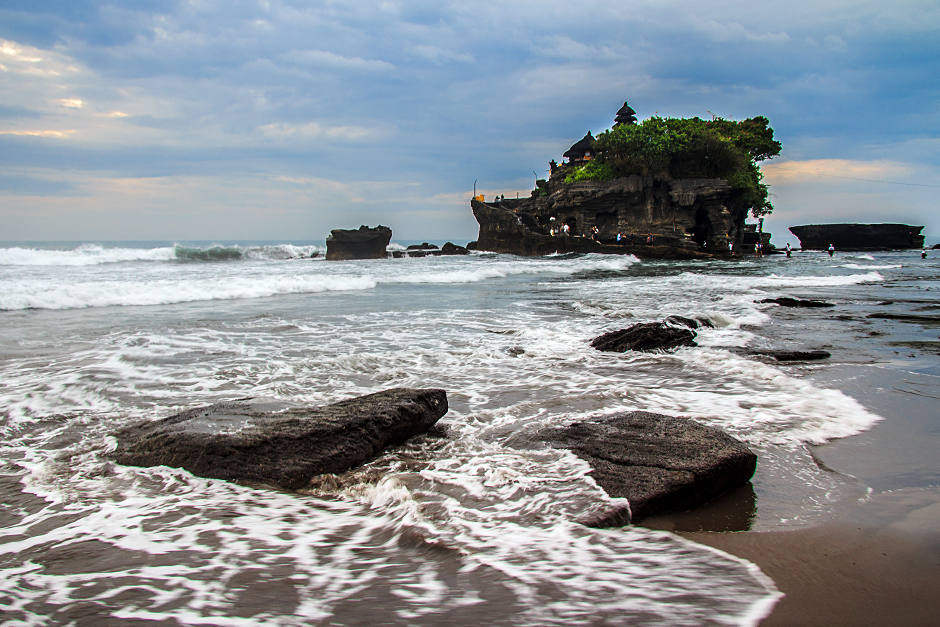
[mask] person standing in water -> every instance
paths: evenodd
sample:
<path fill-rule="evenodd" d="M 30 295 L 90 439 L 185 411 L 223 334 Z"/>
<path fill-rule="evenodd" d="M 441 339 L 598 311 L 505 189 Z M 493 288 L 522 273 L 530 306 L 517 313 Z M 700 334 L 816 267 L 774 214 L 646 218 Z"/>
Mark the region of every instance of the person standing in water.
<path fill-rule="evenodd" d="M 786 245 L 786 251 L 785 249 L 786 257 L 789 258 L 791 257 L 791 247 L 789 241 Z"/>
<path fill-rule="evenodd" d="M 834 254 L 835 249 L 832 243 L 831 245 L 831 242 L 828 248 L 828 253 L 831 258 Z"/>

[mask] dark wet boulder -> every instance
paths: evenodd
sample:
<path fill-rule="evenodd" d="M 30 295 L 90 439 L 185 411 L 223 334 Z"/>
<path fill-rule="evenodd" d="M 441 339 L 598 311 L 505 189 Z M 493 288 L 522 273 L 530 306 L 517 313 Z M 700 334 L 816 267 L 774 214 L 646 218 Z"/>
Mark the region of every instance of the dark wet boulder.
<path fill-rule="evenodd" d="M 759 356 L 769 357 L 779 361 L 787 362 L 792 361 L 814 361 L 827 359 L 832 356 L 828 351 L 820 350 L 767 350 L 765 351 L 749 351 L 749 354 Z"/>
<path fill-rule="evenodd" d="M 441 254 L 446 255 L 464 255 L 469 254 L 469 250 L 467 248 L 454 244 L 451 242 L 446 242 L 441 248 Z"/>
<path fill-rule="evenodd" d="M 603 334 L 591 340 L 591 346 L 598 350 L 610 352 L 624 352 L 628 350 L 641 351 L 669 350 L 684 346 L 695 346 L 696 333 L 688 328 L 670 325 L 663 322 L 654 322 L 650 323 L 640 323 L 627 328 Z"/>
<path fill-rule="evenodd" d="M 814 308 L 833 307 L 836 305 L 824 301 L 799 299 L 788 297 L 773 298 L 763 299 L 755 302 L 762 304 L 777 304 L 781 306 L 799 308 Z"/>
<path fill-rule="evenodd" d="M 634 411 L 577 422 L 566 427 L 544 432 L 539 437 L 557 446 L 568 449 L 586 461 L 592 468 L 590 475 L 609 496 L 627 498 L 630 510 L 612 510 L 583 522 L 593 527 L 618 526 L 656 514 L 690 509 L 748 482 L 756 469 L 756 455 L 743 443 L 720 430 L 682 417 L 673 417 L 642 411 Z"/>
<path fill-rule="evenodd" d="M 136 466 L 166 466 L 183 468 L 198 476 L 256 484 L 263 484 L 291 490 L 302 488 L 317 474 L 339 473 L 369 461 L 386 448 L 429 430 L 449 408 L 444 390 L 396 388 L 319 407 L 291 408 L 281 411 L 244 401 L 228 402 L 186 411 L 164 419 L 132 426 L 114 434 L 119 444 L 111 456 L 118 463 Z"/>
<path fill-rule="evenodd" d="M 387 257 L 387 248 L 392 235 L 391 228 L 380 225 L 374 228 L 363 225 L 356 230 L 348 229 L 334 229 L 326 240 L 327 245 L 326 260 L 383 259 Z"/>
<path fill-rule="evenodd" d="M 674 326 L 683 326 L 692 329 L 696 329 L 701 327 L 714 328 L 714 324 L 707 318 L 701 317 L 694 319 L 677 315 L 670 315 L 663 321 Z"/>

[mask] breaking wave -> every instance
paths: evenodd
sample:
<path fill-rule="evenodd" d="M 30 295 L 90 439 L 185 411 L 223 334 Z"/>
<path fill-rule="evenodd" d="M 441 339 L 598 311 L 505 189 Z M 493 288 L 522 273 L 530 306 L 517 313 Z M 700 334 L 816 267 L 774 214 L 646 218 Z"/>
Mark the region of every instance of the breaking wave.
<path fill-rule="evenodd" d="M 312 245 L 277 244 L 254 246 L 227 246 L 223 245 L 195 246 L 178 244 L 150 247 L 109 247 L 97 244 L 84 244 L 70 248 L 9 247 L 0 249 L 0 266 L 89 266 L 135 262 L 218 262 L 242 260 L 280 260 L 308 258 L 323 251 L 323 247 Z"/>

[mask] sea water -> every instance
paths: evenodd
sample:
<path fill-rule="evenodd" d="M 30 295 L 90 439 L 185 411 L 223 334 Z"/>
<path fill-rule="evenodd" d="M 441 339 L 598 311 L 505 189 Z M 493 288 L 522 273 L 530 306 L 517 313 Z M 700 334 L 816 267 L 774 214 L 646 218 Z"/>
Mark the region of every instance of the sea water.
<path fill-rule="evenodd" d="M 5 244 L 0 249 L 0 614 L 10 624 L 140 624 L 263 625 L 358 624 L 754 624 L 780 596 L 772 582 L 752 564 L 668 533 L 635 526 L 606 530 L 584 527 L 577 520 L 619 505 L 595 485 L 584 462 L 564 450 L 516 444 L 540 428 L 634 408 L 693 418 L 742 439 L 760 455 L 746 527 L 772 529 L 811 524 L 843 499 L 864 498 L 865 487 L 818 464 L 809 445 L 861 433 L 882 417 L 812 376 L 830 362 L 783 364 L 748 356 L 747 350 L 826 348 L 836 363 L 871 367 L 890 363 L 892 353 L 866 345 L 867 311 L 899 301 L 935 303 L 937 263 L 904 253 L 776 256 L 729 261 L 641 261 L 632 256 L 575 255 L 528 258 L 494 254 L 357 261 L 324 261 L 322 242 L 276 243 Z M 420 437 L 347 474 L 319 478 L 299 495 L 196 477 L 178 468 L 128 468 L 108 461 L 115 430 L 134 421 L 159 419 L 182 409 L 246 397 L 297 406 L 324 404 L 393 387 L 445 388 L 451 410 L 441 419 L 444 435 Z M 590 348 L 590 339 L 604 332 L 674 314 L 709 319 L 715 326 L 698 330 L 697 346 L 666 353 L 603 353 Z M 819 297 L 838 303 L 838 310 L 789 310 L 755 301 L 781 295 Z"/>

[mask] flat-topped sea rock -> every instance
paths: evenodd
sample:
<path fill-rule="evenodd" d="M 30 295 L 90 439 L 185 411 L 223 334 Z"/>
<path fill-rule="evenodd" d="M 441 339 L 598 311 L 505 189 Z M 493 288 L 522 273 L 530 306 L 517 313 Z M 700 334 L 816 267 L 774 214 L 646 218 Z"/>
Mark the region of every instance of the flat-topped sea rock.
<path fill-rule="evenodd" d="M 799 299 L 790 297 L 779 297 L 775 298 L 768 298 L 755 301 L 760 304 L 775 304 L 786 307 L 799 308 L 819 308 L 834 307 L 834 304 L 823 301 L 803 299 Z"/>
<path fill-rule="evenodd" d="M 118 445 L 111 457 L 120 464 L 137 466 L 166 466 L 183 468 L 198 476 L 271 486 L 292 490 L 304 487 L 312 477 L 324 473 L 339 473 L 369 461 L 385 449 L 429 430 L 448 409 L 445 390 L 396 388 L 320 407 L 298 408 L 277 411 L 245 401 L 227 402 L 190 410 L 159 420 L 132 426 L 115 433 Z"/>
<path fill-rule="evenodd" d="M 827 250 L 830 244 L 837 250 L 865 251 L 920 248 L 924 243 L 924 236 L 920 234 L 924 227 L 893 223 L 871 224 L 843 223 L 845 224 L 818 224 L 793 226 L 788 229 L 800 240 L 801 248 L 807 250 Z"/>
<path fill-rule="evenodd" d="M 539 437 L 557 446 L 568 449 L 586 461 L 592 468 L 590 475 L 610 496 L 627 498 L 630 508 L 616 509 L 584 521 L 587 525 L 600 527 L 624 525 L 655 514 L 690 509 L 748 482 L 756 469 L 756 455 L 741 442 L 718 429 L 706 426 L 687 418 L 666 416 L 642 411 L 633 411 L 576 422 L 563 428 L 542 432 Z"/>
<path fill-rule="evenodd" d="M 326 242 L 327 246 L 326 260 L 383 259 L 388 256 L 386 250 L 392 235 L 391 229 L 385 226 L 369 227 L 363 225 L 356 229 L 333 229 Z"/>

